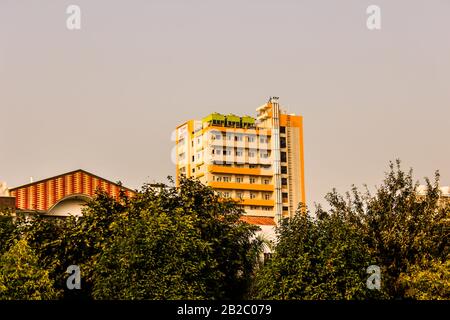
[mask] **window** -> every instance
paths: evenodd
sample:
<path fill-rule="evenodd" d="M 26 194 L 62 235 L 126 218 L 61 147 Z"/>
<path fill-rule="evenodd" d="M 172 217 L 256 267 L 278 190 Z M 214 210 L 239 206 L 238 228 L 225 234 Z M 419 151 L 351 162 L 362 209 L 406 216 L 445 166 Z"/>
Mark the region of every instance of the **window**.
<path fill-rule="evenodd" d="M 254 177 L 250 177 L 249 182 L 250 180 L 250 184 L 252 184 L 256 183 L 256 178 Z"/>
<path fill-rule="evenodd" d="M 248 153 L 249 157 L 255 157 L 255 152 L 253 151 L 249 151 Z"/>
<path fill-rule="evenodd" d="M 222 177 L 221 176 L 217 176 L 216 179 L 217 182 L 221 182 L 222 181 Z"/>
<path fill-rule="evenodd" d="M 228 177 L 224 176 L 223 178 L 223 182 L 230 182 L 231 178 L 230 180 L 230 177 Z"/>
<path fill-rule="evenodd" d="M 238 183 L 242 183 L 243 179 L 242 177 L 236 177 L 236 182 Z"/>
<path fill-rule="evenodd" d="M 271 211 L 271 208 L 269 207 L 262 207 L 262 210 L 265 211 Z"/>
<path fill-rule="evenodd" d="M 257 166 L 253 164 L 251 164 L 250 163 L 249 168 L 256 168 Z"/>
<path fill-rule="evenodd" d="M 281 173 L 283 174 L 287 174 L 287 167 L 285 166 L 281 166 Z"/>
<path fill-rule="evenodd" d="M 201 139 L 199 137 L 197 140 L 197 144 L 200 144 L 201 143 Z"/>
<path fill-rule="evenodd" d="M 286 133 L 286 127 L 282 126 L 280 128 L 280 133 Z"/>
<path fill-rule="evenodd" d="M 237 150 L 236 152 L 236 156 L 243 156 L 243 151 L 241 150 Z"/>
<path fill-rule="evenodd" d="M 287 178 L 282 178 L 281 181 L 282 179 L 281 183 L 282 181 L 282 185 L 287 185 Z"/>
<path fill-rule="evenodd" d="M 254 193 L 250 193 L 250 199 L 255 199 L 256 198 L 256 194 Z"/>
<path fill-rule="evenodd" d="M 267 184 L 266 185 L 270 183 L 270 180 L 268 179 L 264 179 L 263 182 L 263 184 Z"/>
<path fill-rule="evenodd" d="M 266 193 L 264 195 L 264 199 L 266 200 L 270 200 L 271 196 L 270 194 Z"/>
<path fill-rule="evenodd" d="M 254 142 L 255 140 L 255 136 L 249 136 L 247 137 L 248 141 L 249 142 Z"/>
<path fill-rule="evenodd" d="M 250 206 L 250 209 L 253 210 L 257 210 L 260 208 L 257 206 Z"/>
<path fill-rule="evenodd" d="M 243 193 L 241 192 L 237 192 L 236 194 L 237 198 L 242 199 L 243 199 Z"/>
<path fill-rule="evenodd" d="M 286 139 L 285 137 L 281 137 L 280 140 L 280 147 L 282 148 L 286 148 Z"/>
<path fill-rule="evenodd" d="M 288 193 L 284 192 L 282 194 L 282 198 L 285 199 L 289 198 L 288 197 Z"/>
<path fill-rule="evenodd" d="M 286 162 L 287 160 L 286 152 L 281 152 L 281 162 Z"/>
<path fill-rule="evenodd" d="M 195 173 L 195 168 L 193 168 L 192 171 L 192 173 Z"/>
<path fill-rule="evenodd" d="M 223 192 L 223 197 L 226 198 L 230 198 L 230 193 L 228 192 Z"/>
<path fill-rule="evenodd" d="M 192 156 L 192 162 L 194 162 L 195 158 L 195 156 Z"/>
<path fill-rule="evenodd" d="M 242 135 L 236 135 L 235 137 L 235 141 L 242 141 L 243 139 L 242 140 Z"/>
<path fill-rule="evenodd" d="M 260 143 L 268 143 L 268 138 L 264 136 L 261 136 L 260 139 Z"/>
<path fill-rule="evenodd" d="M 216 140 L 221 140 L 221 136 L 222 138 L 221 134 L 216 134 L 215 137 Z"/>
<path fill-rule="evenodd" d="M 268 158 L 268 153 L 265 151 L 261 151 L 260 153 L 260 157 L 263 158 Z"/>
<path fill-rule="evenodd" d="M 282 208 L 283 211 L 288 211 L 288 207 L 284 206 Z"/>

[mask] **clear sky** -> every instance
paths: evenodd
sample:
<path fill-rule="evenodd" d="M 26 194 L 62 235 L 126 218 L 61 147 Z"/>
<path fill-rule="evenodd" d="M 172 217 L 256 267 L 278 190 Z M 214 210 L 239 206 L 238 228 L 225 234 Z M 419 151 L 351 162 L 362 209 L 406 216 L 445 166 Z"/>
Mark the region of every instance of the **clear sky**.
<path fill-rule="evenodd" d="M 279 96 L 281 104 L 291 112 L 304 116 L 306 185 L 308 204 L 318 203 L 333 186 L 343 193 L 353 184 L 373 186 L 381 182 L 389 160 L 402 159 L 406 169 L 413 166 L 417 179 L 433 175 L 434 170 L 440 169 L 443 185 L 450 185 L 450 0 L 347 0 L 343 1 L 191 0 L 163 1 L 63 0 L 0 0 L 0 178 L 11 187 L 27 183 L 31 175 L 36 180 L 81 168 L 136 189 L 144 182 L 162 181 L 176 170 L 171 160 L 172 130 L 187 119 L 200 119 L 213 111 L 255 115 L 255 109 L 267 101 L 269 96 Z M 66 8 L 72 3 L 81 7 L 81 30 L 69 31 L 66 27 Z M 381 8 L 381 30 L 371 31 L 366 28 L 366 8 L 373 3 Z"/>

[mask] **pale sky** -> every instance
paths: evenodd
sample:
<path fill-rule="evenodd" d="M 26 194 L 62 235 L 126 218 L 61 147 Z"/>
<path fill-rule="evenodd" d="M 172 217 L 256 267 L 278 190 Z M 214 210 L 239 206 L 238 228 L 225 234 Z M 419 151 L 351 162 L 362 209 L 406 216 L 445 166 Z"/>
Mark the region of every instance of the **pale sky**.
<path fill-rule="evenodd" d="M 304 116 L 306 186 L 308 205 L 323 201 L 323 196 L 334 187 L 343 192 L 349 190 L 352 184 L 373 186 L 380 183 L 391 159 L 402 158 L 406 170 L 413 166 L 417 180 L 431 175 L 439 168 L 443 186 L 450 183 L 450 0 L 344 0 L 248 1 L 226 0 L 218 1 L 80 0 L 62 1 L 0 0 L 0 178 L 12 187 L 27 183 L 31 175 L 37 180 L 81 168 L 114 181 L 121 180 L 126 186 L 137 188 L 144 182 L 165 181 L 166 176 L 175 174 L 175 167 L 171 160 L 171 132 L 177 125 L 189 119 L 200 119 L 212 112 L 256 115 L 255 109 L 267 101 L 269 96 L 279 96 L 281 105 L 291 112 Z M 66 8 L 72 3 L 81 7 L 81 30 L 69 31 L 66 27 Z M 366 28 L 366 8 L 373 3 L 381 8 L 381 30 L 371 31 Z"/>

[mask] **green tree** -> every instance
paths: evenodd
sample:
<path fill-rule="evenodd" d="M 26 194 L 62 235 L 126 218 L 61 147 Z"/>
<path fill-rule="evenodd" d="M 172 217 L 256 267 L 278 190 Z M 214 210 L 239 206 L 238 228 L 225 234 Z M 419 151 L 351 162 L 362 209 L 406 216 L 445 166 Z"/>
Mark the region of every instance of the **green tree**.
<path fill-rule="evenodd" d="M 419 296 L 412 293 L 408 285 L 418 286 L 415 277 L 425 277 L 419 266 L 425 261 L 437 261 L 438 265 L 433 270 L 443 270 L 449 266 L 445 262 L 449 254 L 450 217 L 448 207 L 439 203 L 439 174 L 436 173 L 434 183 L 426 179 L 428 191 L 426 195 L 419 195 L 417 191 L 418 183 L 413 182 L 412 169 L 407 173 L 401 170 L 400 161 L 391 164 L 383 182 L 372 196 L 368 190 L 361 192 L 355 187 L 343 197 L 334 190 L 326 196 L 330 209 L 324 210 L 318 206 L 315 219 L 305 216 L 298 216 L 284 223 L 279 230 L 278 244 L 272 261 L 263 268 L 257 278 L 258 297 L 277 298 L 321 299 L 389 298 L 394 299 Z M 381 291 L 367 291 L 364 287 L 368 275 L 363 272 L 371 263 L 381 267 Z"/>
<path fill-rule="evenodd" d="M 53 283 L 49 277 L 49 271 L 40 267 L 38 259 L 34 251 L 28 245 L 26 241 L 22 239 L 14 243 L 7 252 L 0 257 L 0 300 L 43 300 L 56 299 L 59 293 L 53 288 Z"/>
<path fill-rule="evenodd" d="M 383 288 L 391 298 L 405 298 L 405 289 L 399 281 L 400 275 L 415 266 L 421 264 L 422 259 L 444 261 L 449 254 L 449 235 L 450 227 L 447 209 L 439 205 L 439 175 L 436 171 L 434 183 L 426 179 L 428 192 L 425 196 L 418 196 L 417 191 L 418 183 L 413 181 L 412 169 L 407 174 L 401 170 L 400 161 L 397 161 L 396 166 L 392 163 L 382 186 L 378 188 L 374 196 L 367 193 L 364 201 L 354 207 L 362 206 L 366 210 L 353 210 L 362 217 L 367 233 L 367 243 L 376 254 L 377 258 L 377 264 L 383 269 Z M 355 194 L 355 200 L 359 197 Z"/>
<path fill-rule="evenodd" d="M 42 267 L 49 271 L 49 276 L 54 284 L 55 290 L 59 291 L 63 291 L 65 296 L 80 295 L 77 290 L 69 291 L 66 286 L 66 280 L 69 275 L 66 273 L 67 267 L 80 261 L 76 255 L 85 251 L 85 248 L 77 247 L 77 243 L 73 240 L 79 234 L 80 226 L 80 222 L 73 217 L 59 218 L 52 218 L 44 217 L 36 213 L 29 215 L 25 218 L 20 218 L 16 220 L 16 233 L 22 238 L 26 240 L 28 244 L 35 253 Z M 85 294 L 84 290 L 81 294 Z"/>
<path fill-rule="evenodd" d="M 241 221 L 242 211 L 235 202 L 221 200 L 211 188 L 206 187 L 198 181 L 182 178 L 179 187 L 167 186 L 157 190 L 146 184 L 136 196 L 128 198 L 123 192 L 117 200 L 100 191 L 84 210 L 82 218 L 49 219 L 34 213 L 26 218 L 17 217 L 11 226 L 6 224 L 1 241 L 10 242 L 18 237 L 24 239 L 35 254 L 42 268 L 49 271 L 49 276 L 56 291 L 64 291 L 64 298 L 133 299 L 156 299 L 239 298 L 244 297 L 249 286 L 260 248 L 260 241 L 254 238 L 257 228 Z M 66 268 L 71 265 L 80 266 L 82 283 L 81 290 L 67 290 L 66 285 Z"/>
<path fill-rule="evenodd" d="M 255 297 L 261 299 L 359 299 L 368 298 L 377 294 L 366 289 L 366 282 L 367 276 L 366 268 L 373 263 L 374 259 L 370 254 L 369 248 L 363 243 L 363 235 L 359 229 L 347 223 L 343 217 L 336 213 L 329 214 L 321 211 L 317 218 L 312 218 L 303 210 L 299 210 L 298 214 L 291 220 L 285 219 L 277 230 L 278 238 L 273 257 L 257 274 L 254 290 Z"/>
<path fill-rule="evenodd" d="M 94 298 L 107 299 L 216 299 L 241 298 L 245 296 L 257 259 L 261 243 L 253 237 L 258 228 L 239 220 L 243 212 L 234 202 L 221 200 L 212 189 L 194 180 L 181 178 L 179 187 L 165 187 L 157 190 L 146 184 L 140 193 L 133 197 L 119 214 L 120 218 L 111 223 L 109 227 L 111 234 L 96 262 L 93 275 L 94 291 Z M 103 210 L 101 206 L 90 206 L 88 215 L 96 216 L 96 210 Z"/>
<path fill-rule="evenodd" d="M 435 260 L 427 261 L 420 265 L 412 266 L 407 273 L 401 274 L 399 280 L 405 291 L 405 297 L 420 300 L 450 300 L 450 260 L 448 257 L 444 262 Z"/>
<path fill-rule="evenodd" d="M 8 250 L 15 237 L 15 233 L 16 227 L 11 213 L 9 212 L 0 212 L 0 255 L 1 255 Z"/>
<path fill-rule="evenodd" d="M 110 243 L 101 256 L 94 273 L 94 297 L 98 299 L 196 299 L 205 298 L 207 290 L 206 283 L 214 280 L 214 276 L 221 277 L 219 272 L 212 272 L 208 274 L 208 269 L 216 267 L 216 262 L 209 257 L 210 247 L 199 238 L 191 216 L 178 216 L 159 211 L 156 207 L 150 210 L 143 210 L 140 217 L 119 223 L 113 227 L 118 231 Z"/>

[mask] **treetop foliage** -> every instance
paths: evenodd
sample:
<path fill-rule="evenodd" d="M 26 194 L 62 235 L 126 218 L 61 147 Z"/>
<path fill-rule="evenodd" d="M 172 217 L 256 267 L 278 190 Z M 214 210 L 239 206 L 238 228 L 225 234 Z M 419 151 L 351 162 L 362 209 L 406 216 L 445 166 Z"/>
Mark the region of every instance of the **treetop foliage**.
<path fill-rule="evenodd" d="M 294 218 L 283 220 L 276 229 L 277 241 L 269 244 L 273 251 L 271 258 L 263 263 L 261 259 L 263 240 L 257 234 L 259 227 L 242 222 L 243 211 L 234 201 L 220 198 L 215 191 L 196 180 L 180 177 L 179 186 L 145 184 L 135 196 L 129 198 L 122 192 L 117 200 L 100 191 L 85 207 L 82 218 L 69 217 L 64 219 L 43 217 L 38 215 L 25 216 L 8 213 L 0 214 L 0 299 L 241 299 L 246 298 L 269 299 L 449 299 L 449 264 L 450 206 L 442 200 L 439 188 L 439 175 L 436 171 L 433 182 L 426 178 L 427 194 L 418 194 L 412 171 L 404 172 L 398 162 L 391 163 L 382 183 L 372 195 L 366 187 L 362 192 L 354 186 L 344 196 L 333 190 L 325 196 L 330 209 L 317 206 L 312 213 L 301 203 Z M 67 269 L 71 264 L 81 267 L 81 290 L 70 290 L 66 287 Z M 368 266 L 378 266 L 380 271 L 380 290 L 368 288 Z"/>

